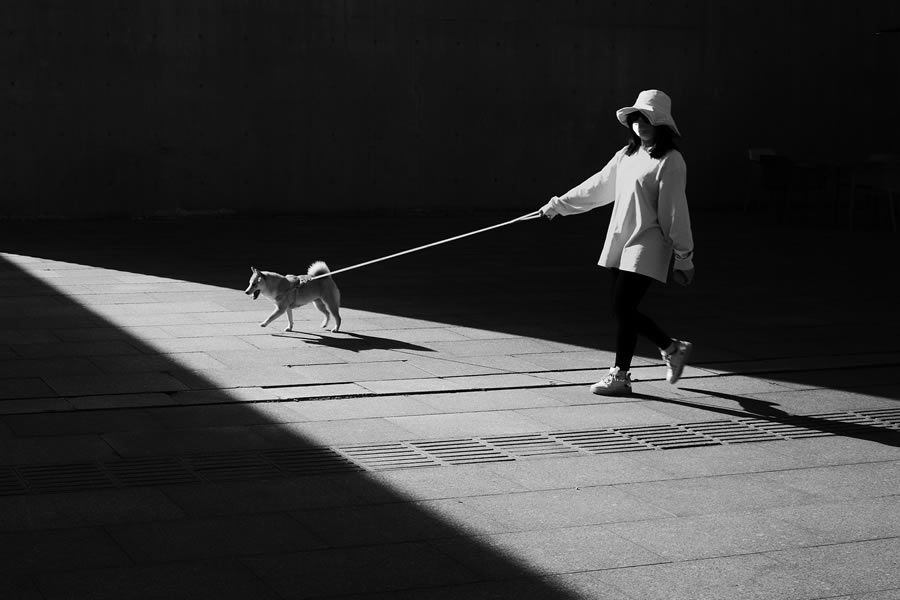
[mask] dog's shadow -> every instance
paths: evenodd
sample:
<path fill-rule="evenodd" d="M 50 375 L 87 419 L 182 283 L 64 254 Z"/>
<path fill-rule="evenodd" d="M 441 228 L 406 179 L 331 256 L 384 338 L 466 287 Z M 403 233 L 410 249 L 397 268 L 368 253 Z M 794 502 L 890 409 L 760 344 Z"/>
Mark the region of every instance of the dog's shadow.
<path fill-rule="evenodd" d="M 431 348 L 397 340 L 368 335 L 344 332 L 332 336 L 309 332 L 300 332 L 296 331 L 273 334 L 279 337 L 287 337 L 302 340 L 305 344 L 322 346 L 355 352 L 362 352 L 370 350 L 401 350 L 425 352 L 435 352 Z"/>

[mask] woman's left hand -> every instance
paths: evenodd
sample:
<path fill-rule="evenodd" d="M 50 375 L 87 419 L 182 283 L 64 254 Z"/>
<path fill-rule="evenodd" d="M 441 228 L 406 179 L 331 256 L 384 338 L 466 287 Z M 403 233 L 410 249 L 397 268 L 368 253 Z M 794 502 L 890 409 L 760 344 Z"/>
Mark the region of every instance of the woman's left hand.
<path fill-rule="evenodd" d="M 695 272 L 694 268 L 687 270 L 673 270 L 673 278 L 678 285 L 687 286 L 691 284 L 694 278 Z"/>

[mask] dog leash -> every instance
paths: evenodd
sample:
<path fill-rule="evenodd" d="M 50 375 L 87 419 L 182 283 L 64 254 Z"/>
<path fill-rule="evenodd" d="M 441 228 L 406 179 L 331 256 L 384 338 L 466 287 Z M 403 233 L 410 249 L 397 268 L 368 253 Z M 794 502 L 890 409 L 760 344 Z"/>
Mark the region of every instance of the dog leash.
<path fill-rule="evenodd" d="M 474 231 L 466 233 L 393 254 L 361 263 L 311 277 L 308 281 L 330 276 L 384 261 L 429 248 L 471 236 L 516 223 L 522 221 L 539 218 L 542 212 L 538 210 L 508 221 Z"/>

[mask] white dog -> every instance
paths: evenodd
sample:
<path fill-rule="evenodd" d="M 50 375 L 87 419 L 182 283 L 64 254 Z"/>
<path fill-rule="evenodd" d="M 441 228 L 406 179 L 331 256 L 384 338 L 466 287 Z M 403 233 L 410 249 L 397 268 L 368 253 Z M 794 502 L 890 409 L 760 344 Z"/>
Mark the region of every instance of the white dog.
<path fill-rule="evenodd" d="M 323 261 L 317 261 L 310 266 L 306 276 L 282 275 L 274 272 L 260 271 L 251 266 L 252 274 L 245 294 L 252 295 L 254 300 L 261 294 L 273 300 L 276 308 L 259 326 L 265 327 L 282 314 L 286 312 L 289 324 L 283 331 L 293 331 L 292 309 L 313 302 L 318 310 L 326 316 L 322 324 L 323 328 L 327 327 L 331 318 L 335 319 L 331 332 L 338 332 L 341 324 L 341 318 L 339 313 L 340 303 L 340 292 L 330 275 L 319 279 L 311 279 L 312 277 L 330 273 L 328 266 Z"/>

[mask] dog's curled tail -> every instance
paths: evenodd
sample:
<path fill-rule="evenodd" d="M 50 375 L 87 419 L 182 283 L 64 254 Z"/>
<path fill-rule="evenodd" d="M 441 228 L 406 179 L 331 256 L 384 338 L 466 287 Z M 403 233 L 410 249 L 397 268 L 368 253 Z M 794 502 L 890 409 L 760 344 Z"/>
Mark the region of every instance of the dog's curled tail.
<path fill-rule="evenodd" d="M 330 273 L 330 270 L 326 263 L 322 261 L 317 261 L 309 266 L 307 274 L 308 276 L 313 277 Z"/>

